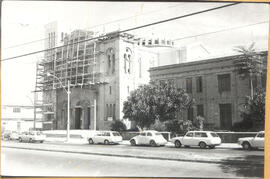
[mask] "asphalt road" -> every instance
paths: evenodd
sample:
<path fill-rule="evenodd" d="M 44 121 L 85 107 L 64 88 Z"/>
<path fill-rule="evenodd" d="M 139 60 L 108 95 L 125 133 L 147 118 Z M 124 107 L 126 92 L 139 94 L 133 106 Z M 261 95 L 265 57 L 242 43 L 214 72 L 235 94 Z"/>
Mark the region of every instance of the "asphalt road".
<path fill-rule="evenodd" d="M 99 177 L 103 176 L 106 177 L 110 176 L 127 177 L 201 177 L 210 178 L 226 177 L 230 178 L 241 177 L 263 177 L 263 165 L 252 165 L 254 164 L 246 165 L 232 164 L 229 162 L 220 164 L 210 163 L 186 162 L 177 161 L 157 160 L 132 158 L 128 158 L 96 155 L 56 152 L 40 151 L 23 149 L 5 148 L 3 146 L 1 157 L 1 175 L 24 176 L 94 176 Z M 230 150 L 224 150 L 219 149 L 215 150 L 207 150 L 210 151 L 221 152 L 223 151 L 230 152 Z M 139 147 L 135 150 L 148 150 L 151 148 L 143 147 Z M 99 145 L 90 146 L 96 148 L 105 147 Z M 192 149 L 182 149 L 185 150 L 197 150 L 197 152 L 202 152 L 202 150 Z M 154 148 L 154 150 L 164 150 L 164 148 Z M 115 147 L 117 148 L 122 146 L 105 146 L 108 147 Z M 257 155 L 247 155 L 250 157 L 254 157 Z M 240 151 L 232 150 L 235 152 L 242 152 Z"/>

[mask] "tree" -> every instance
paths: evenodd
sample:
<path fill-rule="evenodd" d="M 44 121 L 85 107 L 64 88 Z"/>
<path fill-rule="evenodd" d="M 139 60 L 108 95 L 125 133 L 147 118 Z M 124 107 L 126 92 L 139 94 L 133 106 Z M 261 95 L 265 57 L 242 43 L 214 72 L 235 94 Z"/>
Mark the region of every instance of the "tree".
<path fill-rule="evenodd" d="M 126 130 L 126 126 L 122 121 L 118 120 L 114 121 L 111 125 L 111 130 L 114 131 L 119 131 L 117 132 L 125 131 Z"/>
<path fill-rule="evenodd" d="M 124 102 L 124 106 L 123 111 L 124 115 L 123 118 L 127 118 L 133 121 L 135 121 L 138 126 L 142 128 L 149 128 L 151 124 L 154 124 L 156 120 L 162 122 L 176 119 L 176 113 L 188 107 L 193 104 L 193 101 L 183 89 L 177 88 L 175 84 L 171 81 L 166 81 L 162 82 L 158 81 L 151 81 L 150 84 L 144 85 L 139 87 L 139 88 L 132 92 L 127 101 Z"/>
<path fill-rule="evenodd" d="M 246 101 L 244 105 L 244 109 L 245 110 L 241 111 L 241 116 L 243 119 L 242 121 L 236 124 L 235 123 L 234 130 L 244 130 L 246 131 L 251 130 L 255 131 L 262 130 L 264 129 L 265 119 L 265 90 L 263 89 L 258 89 L 254 94 L 253 98 L 250 97 L 252 96 L 247 96 Z"/>
<path fill-rule="evenodd" d="M 250 95 L 252 99 L 253 97 L 254 92 L 253 85 L 253 79 L 254 75 L 256 77 L 257 75 L 262 73 L 262 69 L 261 67 L 262 61 L 261 63 L 260 56 L 255 51 L 255 43 L 252 43 L 248 48 L 243 46 L 236 46 L 233 50 L 241 54 L 241 56 L 237 59 L 234 62 L 237 69 L 239 75 L 243 78 L 249 78 L 250 84 L 250 91 L 251 89 Z"/>
<path fill-rule="evenodd" d="M 204 121 L 205 119 L 201 116 L 197 116 L 195 122 L 196 127 L 201 131 L 203 131 L 204 125 Z"/>

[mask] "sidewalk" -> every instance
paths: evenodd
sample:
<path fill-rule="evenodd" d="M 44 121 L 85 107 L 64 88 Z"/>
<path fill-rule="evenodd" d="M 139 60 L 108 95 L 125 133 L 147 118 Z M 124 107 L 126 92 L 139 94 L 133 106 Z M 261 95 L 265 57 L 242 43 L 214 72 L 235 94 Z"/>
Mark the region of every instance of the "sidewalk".
<path fill-rule="evenodd" d="M 240 151 L 215 151 L 215 149 L 199 149 L 187 150 L 184 148 L 174 148 L 172 145 L 167 147 L 129 147 L 127 141 L 123 141 L 124 146 L 114 145 L 109 146 L 107 145 L 90 145 L 86 144 L 78 145 L 70 143 L 56 143 L 48 142 L 43 144 L 33 143 L 4 142 L 2 142 L 2 147 L 7 148 L 12 148 L 32 150 L 49 151 L 56 152 L 75 153 L 82 154 L 97 155 L 119 157 L 125 157 L 147 159 L 161 160 L 182 161 L 192 162 L 211 163 L 224 163 L 229 162 L 233 164 L 257 164 L 262 165 L 264 156 L 262 152 L 256 159 L 247 160 L 247 155 L 251 155 L 253 154 Z"/>

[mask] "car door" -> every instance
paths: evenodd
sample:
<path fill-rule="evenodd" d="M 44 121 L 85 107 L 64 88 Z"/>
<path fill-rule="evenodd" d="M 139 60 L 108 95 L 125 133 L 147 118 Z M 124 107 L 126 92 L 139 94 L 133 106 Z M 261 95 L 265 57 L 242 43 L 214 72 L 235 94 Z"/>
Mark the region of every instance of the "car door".
<path fill-rule="evenodd" d="M 263 148 L 264 148 L 264 133 L 260 132 L 262 133 L 258 133 L 255 137 L 253 142 L 254 144 L 253 143 L 254 147 Z"/>
<path fill-rule="evenodd" d="M 183 137 L 183 141 L 182 144 L 185 145 L 192 145 L 193 141 L 194 133 L 193 132 L 189 132 Z"/>
<path fill-rule="evenodd" d="M 147 133 L 144 132 L 140 133 L 140 136 L 139 134 L 137 141 L 138 139 L 138 144 L 145 144 L 145 139 L 146 141 L 145 137 L 146 139 L 146 134 Z"/>
<path fill-rule="evenodd" d="M 22 135 L 22 140 L 26 140 L 24 141 L 29 140 L 29 134 L 30 133 L 26 132 Z"/>
<path fill-rule="evenodd" d="M 94 142 L 97 143 L 101 143 L 103 132 L 100 132 L 96 134 L 94 138 Z"/>
<path fill-rule="evenodd" d="M 150 142 L 152 138 L 153 134 L 151 132 L 147 132 L 146 135 L 144 142 L 146 144 L 150 144 Z"/>
<path fill-rule="evenodd" d="M 196 132 L 195 131 L 194 136 L 192 140 L 190 145 L 197 146 L 200 144 L 198 143 L 205 140 L 202 138 L 202 133 L 200 132 Z"/>

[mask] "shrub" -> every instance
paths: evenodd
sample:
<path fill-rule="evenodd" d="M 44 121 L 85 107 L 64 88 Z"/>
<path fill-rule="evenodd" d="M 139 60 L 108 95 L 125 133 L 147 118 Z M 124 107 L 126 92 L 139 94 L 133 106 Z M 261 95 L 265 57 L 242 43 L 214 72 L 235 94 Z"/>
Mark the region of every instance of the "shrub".
<path fill-rule="evenodd" d="M 111 130 L 114 131 L 119 131 L 117 132 L 125 131 L 126 130 L 126 126 L 122 121 L 118 120 L 114 121 L 111 125 Z"/>

